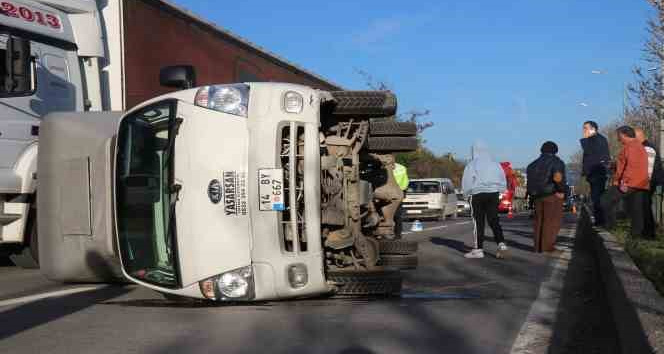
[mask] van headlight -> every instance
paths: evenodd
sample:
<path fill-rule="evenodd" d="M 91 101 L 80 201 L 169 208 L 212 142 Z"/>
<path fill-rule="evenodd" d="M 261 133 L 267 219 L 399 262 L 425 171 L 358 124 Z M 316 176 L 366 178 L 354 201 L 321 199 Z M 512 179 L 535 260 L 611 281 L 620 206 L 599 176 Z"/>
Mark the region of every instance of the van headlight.
<path fill-rule="evenodd" d="M 199 286 L 202 293 L 206 298 L 211 300 L 232 301 L 243 301 L 254 299 L 254 283 L 252 266 L 248 266 L 233 270 L 199 282 Z"/>
<path fill-rule="evenodd" d="M 197 106 L 243 117 L 247 117 L 248 111 L 249 86 L 245 84 L 233 84 L 231 85 L 215 85 L 200 87 L 196 94 L 194 101 Z"/>

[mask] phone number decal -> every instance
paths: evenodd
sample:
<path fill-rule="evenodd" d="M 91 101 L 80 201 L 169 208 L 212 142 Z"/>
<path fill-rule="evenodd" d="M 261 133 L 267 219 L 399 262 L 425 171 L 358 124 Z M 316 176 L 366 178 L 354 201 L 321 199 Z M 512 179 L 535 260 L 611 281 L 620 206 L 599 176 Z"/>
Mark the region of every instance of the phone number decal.
<path fill-rule="evenodd" d="M 34 23 L 54 29 L 61 30 L 62 28 L 62 23 L 59 16 L 50 13 L 46 13 L 41 11 L 32 9 L 23 5 L 18 6 L 9 1 L 2 1 L 0 4 L 0 14 L 4 15 L 8 17 L 19 18 L 27 22 Z"/>

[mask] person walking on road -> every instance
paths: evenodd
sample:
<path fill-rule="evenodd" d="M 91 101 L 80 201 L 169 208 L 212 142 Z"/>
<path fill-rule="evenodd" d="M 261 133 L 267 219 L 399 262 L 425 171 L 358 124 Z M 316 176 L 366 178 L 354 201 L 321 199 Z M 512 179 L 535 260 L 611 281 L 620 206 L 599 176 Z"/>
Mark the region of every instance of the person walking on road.
<path fill-rule="evenodd" d="M 407 189 L 409 184 L 409 180 L 406 167 L 398 163 L 395 163 L 393 173 L 395 179 L 405 198 L 405 192 Z M 402 234 L 403 230 L 402 203 L 400 203 L 395 213 L 395 228 L 394 232 L 395 236 L 395 239 L 401 239 Z"/>
<path fill-rule="evenodd" d="M 485 218 L 491 228 L 498 247 L 497 257 L 502 259 L 504 252 L 508 251 L 503 235 L 503 231 L 500 224 L 498 214 L 499 193 L 505 190 L 506 186 L 505 174 L 501 166 L 491 158 L 486 144 L 479 142 L 472 147 L 472 160 L 466 165 L 462 179 L 462 187 L 464 195 L 470 198 L 471 212 L 474 224 L 474 242 L 473 249 L 465 254 L 465 258 L 484 258 L 483 244 L 485 229 Z"/>
<path fill-rule="evenodd" d="M 640 128 L 635 128 L 636 139 L 644 146 L 648 157 L 648 176 L 650 180 L 650 189 L 644 201 L 644 232 L 646 237 L 654 237 L 656 227 L 651 205 L 652 205 L 652 197 L 657 187 L 663 185 L 664 173 L 661 161 L 660 153 L 652 143 L 648 141 L 645 132 Z"/>
<path fill-rule="evenodd" d="M 583 137 L 580 142 L 583 151 L 582 170 L 582 175 L 585 176 L 590 186 L 592 206 L 596 225 L 603 225 L 605 222 L 605 214 L 602 209 L 601 200 L 601 196 L 606 190 L 606 185 L 608 177 L 608 166 L 610 162 L 610 158 L 609 147 L 607 139 L 598 132 L 598 126 L 596 122 L 592 121 L 586 121 L 583 125 Z"/>
<path fill-rule="evenodd" d="M 557 156 L 558 148 L 554 142 L 546 141 L 540 149 L 541 156 L 527 166 L 527 188 L 529 195 L 533 198 L 535 206 L 534 237 L 534 249 L 537 253 L 554 251 L 556 238 L 560 230 L 563 211 L 563 202 L 567 193 L 565 166 L 564 162 Z"/>
<path fill-rule="evenodd" d="M 625 202 L 626 210 L 631 221 L 631 235 L 634 237 L 642 237 L 647 236 L 645 226 L 644 207 L 650 187 L 650 182 L 648 176 L 648 156 L 644 147 L 636 138 L 636 134 L 633 128 L 626 126 L 622 126 L 616 130 L 619 140 L 623 146 L 617 158 L 616 169 L 612 183 L 618 190 Z"/>

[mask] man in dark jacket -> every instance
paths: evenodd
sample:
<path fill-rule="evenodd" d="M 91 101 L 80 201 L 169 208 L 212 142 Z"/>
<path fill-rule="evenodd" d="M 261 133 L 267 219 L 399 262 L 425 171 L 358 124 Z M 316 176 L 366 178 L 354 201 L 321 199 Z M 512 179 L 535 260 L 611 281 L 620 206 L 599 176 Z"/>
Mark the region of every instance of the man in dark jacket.
<path fill-rule="evenodd" d="M 560 230 L 563 210 L 563 202 L 567 193 L 565 166 L 564 162 L 556 156 L 558 149 L 557 145 L 551 141 L 547 141 L 541 146 L 541 156 L 527 167 L 527 192 L 534 199 L 535 207 L 534 246 L 536 252 L 551 252 L 555 250 L 554 245 L 558 234 Z"/>
<path fill-rule="evenodd" d="M 591 198 L 596 225 L 603 225 L 605 222 L 605 214 L 602 209 L 600 201 L 602 195 L 606 189 L 608 170 L 608 166 L 610 162 L 610 153 L 607 139 L 598 132 L 598 126 L 596 122 L 592 121 L 586 121 L 583 125 L 583 137 L 580 141 L 583 152 L 583 167 L 582 172 L 590 185 L 591 193 Z"/>

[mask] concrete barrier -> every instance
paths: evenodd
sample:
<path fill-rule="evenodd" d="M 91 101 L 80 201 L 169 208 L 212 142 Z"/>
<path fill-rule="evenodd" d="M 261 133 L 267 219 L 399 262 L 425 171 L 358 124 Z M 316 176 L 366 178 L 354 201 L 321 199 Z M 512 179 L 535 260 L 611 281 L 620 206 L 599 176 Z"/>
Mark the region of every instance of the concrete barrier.
<path fill-rule="evenodd" d="M 593 227 L 588 207 L 582 207 L 578 223 L 579 233 L 595 253 L 607 298 L 617 330 L 622 353 L 664 353 L 664 297 L 657 292 L 653 285 L 641 272 L 624 249 L 610 233 L 604 230 Z"/>

